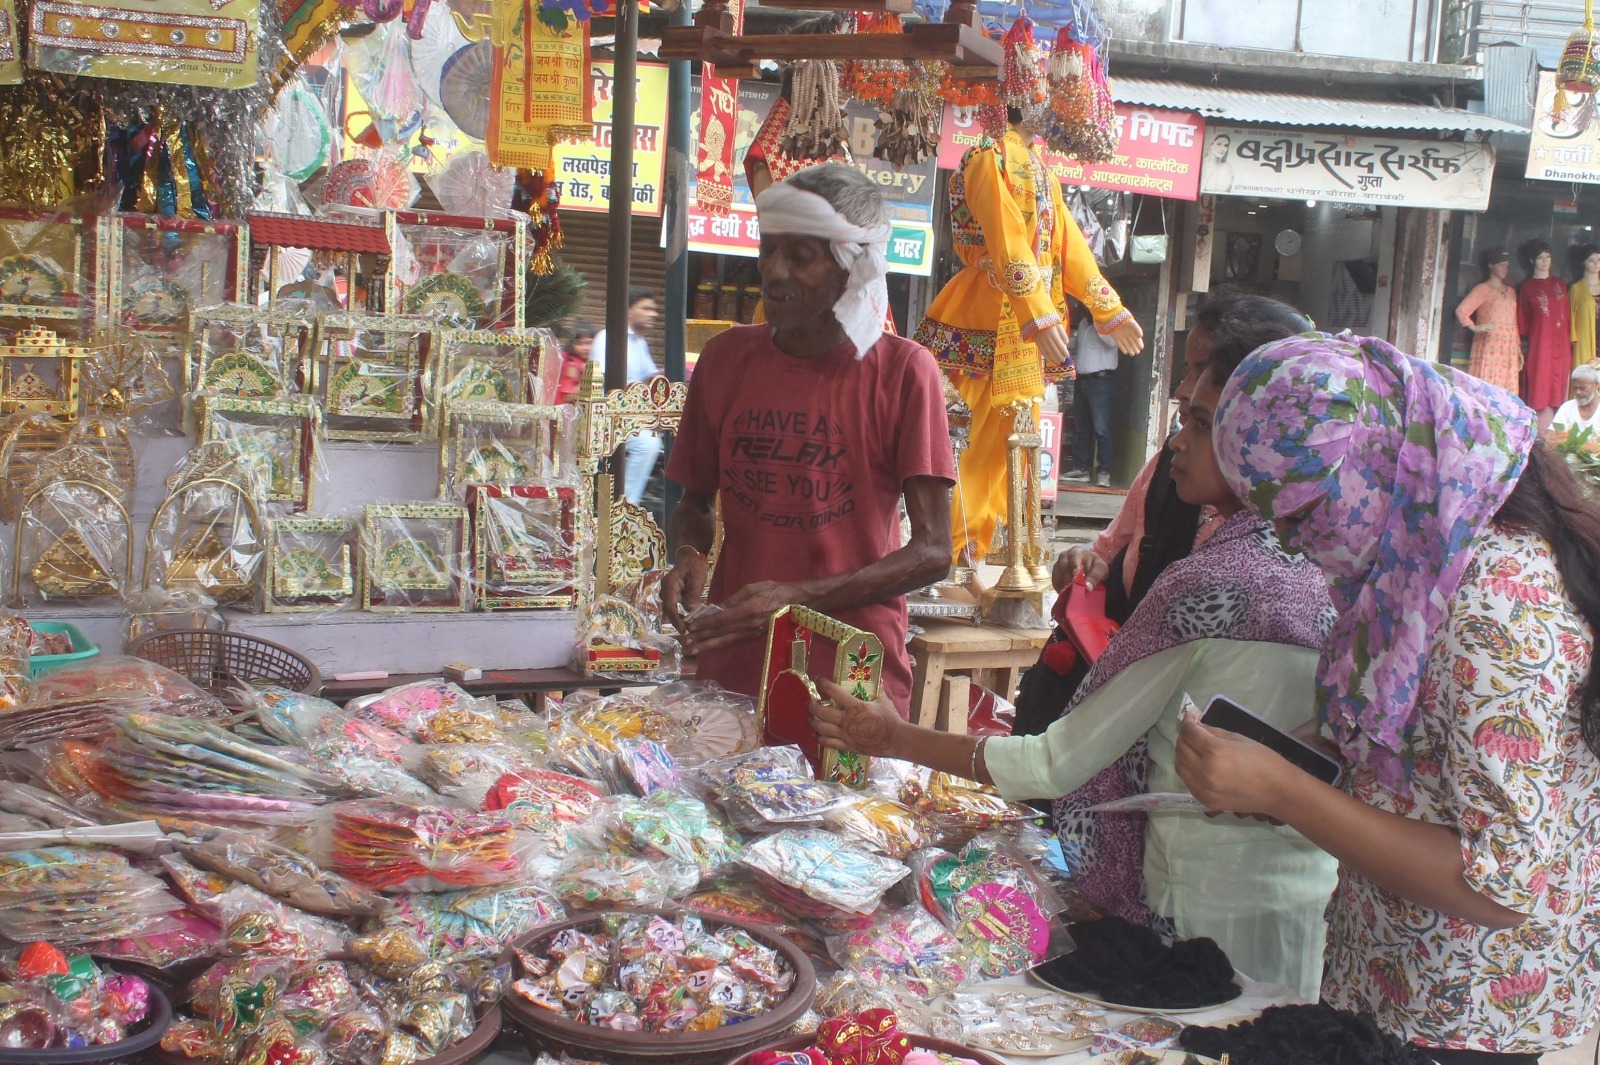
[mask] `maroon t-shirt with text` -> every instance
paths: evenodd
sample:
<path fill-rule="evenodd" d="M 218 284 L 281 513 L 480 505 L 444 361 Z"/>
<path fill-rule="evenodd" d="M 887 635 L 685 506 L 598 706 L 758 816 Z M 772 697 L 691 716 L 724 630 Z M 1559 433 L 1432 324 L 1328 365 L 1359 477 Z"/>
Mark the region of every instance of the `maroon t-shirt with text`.
<path fill-rule="evenodd" d="M 708 599 L 715 604 L 757 581 L 790 582 L 855 570 L 879 560 L 902 547 L 899 504 L 906 479 L 926 475 L 953 482 L 955 473 L 940 374 L 931 353 L 911 340 L 885 335 L 858 361 L 849 343 L 813 360 L 786 355 L 772 343 L 769 325 L 728 329 L 707 342 L 691 378 L 685 412 L 666 473 L 689 492 L 720 492 L 725 538 Z M 885 648 L 884 688 L 903 715 L 908 711 L 911 679 L 906 646 L 907 617 L 904 596 L 840 613 L 837 620 L 879 636 Z M 698 658 L 697 677 L 756 698 L 762 677 L 765 637 Z"/>

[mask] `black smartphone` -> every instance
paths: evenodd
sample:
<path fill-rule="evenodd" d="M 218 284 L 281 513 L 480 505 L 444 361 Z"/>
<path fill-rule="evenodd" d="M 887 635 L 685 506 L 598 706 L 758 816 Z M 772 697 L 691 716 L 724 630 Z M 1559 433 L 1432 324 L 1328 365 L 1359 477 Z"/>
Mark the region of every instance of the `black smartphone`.
<path fill-rule="evenodd" d="M 1246 709 L 1222 696 L 1215 696 L 1207 705 L 1201 719 L 1204 724 L 1240 735 L 1266 746 L 1296 766 L 1332 786 L 1338 786 L 1343 771 L 1338 762 Z"/>

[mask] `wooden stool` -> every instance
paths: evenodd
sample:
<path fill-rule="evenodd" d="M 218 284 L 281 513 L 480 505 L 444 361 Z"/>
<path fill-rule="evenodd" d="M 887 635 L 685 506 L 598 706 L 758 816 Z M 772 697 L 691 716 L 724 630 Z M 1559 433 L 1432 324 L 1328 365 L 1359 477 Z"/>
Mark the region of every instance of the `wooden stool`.
<path fill-rule="evenodd" d="M 1047 629 L 1013 629 L 927 619 L 923 624 L 925 631 L 909 640 L 909 652 L 914 660 L 910 713 L 913 723 L 957 734 L 965 734 L 971 683 L 980 683 L 1008 700 L 1014 698 L 1021 672 L 1035 663 L 1051 632 Z"/>

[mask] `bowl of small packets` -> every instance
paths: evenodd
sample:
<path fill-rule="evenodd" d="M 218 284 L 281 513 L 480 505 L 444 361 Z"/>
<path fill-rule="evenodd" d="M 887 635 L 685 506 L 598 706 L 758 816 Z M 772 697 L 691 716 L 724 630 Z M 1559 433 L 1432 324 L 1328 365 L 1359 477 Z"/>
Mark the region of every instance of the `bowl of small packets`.
<path fill-rule="evenodd" d="M 811 1007 L 816 995 L 816 972 L 803 951 L 770 929 L 738 920 L 665 910 L 630 909 L 601 912 L 540 928 L 516 946 L 515 980 L 504 1002 L 505 1015 L 528 1035 L 536 1051 L 607 1061 L 611 1065 L 713 1065 L 783 1038 Z"/>

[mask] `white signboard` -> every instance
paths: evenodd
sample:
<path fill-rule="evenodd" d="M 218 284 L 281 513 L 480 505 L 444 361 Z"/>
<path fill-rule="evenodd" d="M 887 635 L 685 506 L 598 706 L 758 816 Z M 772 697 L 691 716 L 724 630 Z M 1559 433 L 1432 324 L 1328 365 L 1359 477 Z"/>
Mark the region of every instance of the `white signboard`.
<path fill-rule="evenodd" d="M 1495 160 L 1494 150 L 1487 145 L 1346 134 L 1333 132 L 1237 127 L 1207 123 L 1205 156 L 1200 181 L 1202 194 L 1311 199 L 1353 203 L 1482 212 L 1488 206 Z"/>
<path fill-rule="evenodd" d="M 1593 112 L 1583 106 L 1585 97 L 1569 93 L 1569 105 L 1559 119 L 1554 116 L 1556 89 L 1554 73 L 1546 71 L 1539 75 L 1537 103 L 1526 170 L 1527 178 L 1565 182 L 1600 183 L 1600 123 L 1593 122 Z"/>

